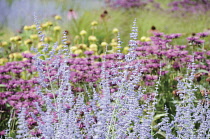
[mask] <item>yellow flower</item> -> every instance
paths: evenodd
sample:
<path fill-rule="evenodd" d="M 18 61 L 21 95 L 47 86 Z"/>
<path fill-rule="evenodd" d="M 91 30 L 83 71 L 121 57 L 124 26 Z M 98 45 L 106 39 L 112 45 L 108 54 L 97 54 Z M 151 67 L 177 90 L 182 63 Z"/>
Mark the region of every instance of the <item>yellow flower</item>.
<path fill-rule="evenodd" d="M 6 58 L 1 58 L 0 61 L 0 65 L 4 65 L 7 61 L 8 63 L 8 59 Z"/>
<path fill-rule="evenodd" d="M 8 58 L 13 59 L 14 55 L 13 57 L 13 53 L 8 56 L 10 57 Z"/>
<path fill-rule="evenodd" d="M 59 26 L 55 26 L 53 30 L 56 31 L 56 32 L 61 30 L 61 27 Z"/>
<path fill-rule="evenodd" d="M 80 47 L 83 49 L 87 49 L 87 45 L 85 44 L 80 44 Z"/>
<path fill-rule="evenodd" d="M 27 50 L 22 53 L 31 53 L 31 52 Z"/>
<path fill-rule="evenodd" d="M 147 41 L 151 41 L 150 37 L 148 37 L 144 40 L 147 42 Z"/>
<path fill-rule="evenodd" d="M 63 48 L 63 45 L 59 45 L 56 49 L 57 50 L 59 50 Z"/>
<path fill-rule="evenodd" d="M 98 25 L 98 22 L 96 21 L 94 21 L 90 23 L 92 24 L 90 25 L 94 26 Z"/>
<path fill-rule="evenodd" d="M 75 40 L 79 40 L 80 38 L 77 34 L 74 39 Z"/>
<path fill-rule="evenodd" d="M 4 62 L 5 63 L 9 61 L 7 58 L 2 58 Z"/>
<path fill-rule="evenodd" d="M 89 36 L 88 39 L 90 41 L 97 41 L 97 38 L 94 36 Z"/>
<path fill-rule="evenodd" d="M 15 42 L 15 37 L 11 37 L 10 40 L 11 42 Z"/>
<path fill-rule="evenodd" d="M 118 45 L 118 43 L 116 42 L 112 42 L 109 44 L 113 47 L 117 47 Z"/>
<path fill-rule="evenodd" d="M 112 39 L 111 42 L 116 42 L 117 40 L 116 39 Z"/>
<path fill-rule="evenodd" d="M 34 24 L 29 27 L 32 29 L 36 29 L 36 25 Z"/>
<path fill-rule="evenodd" d="M 45 23 L 48 25 L 46 26 L 52 26 L 53 24 L 53 23 L 49 21 Z"/>
<path fill-rule="evenodd" d="M 114 28 L 112 31 L 113 34 L 116 34 L 120 31 L 116 28 Z"/>
<path fill-rule="evenodd" d="M 123 53 L 127 53 L 129 49 L 129 47 L 124 47 L 123 52 Z"/>
<path fill-rule="evenodd" d="M 68 47 L 71 43 L 71 41 L 65 41 L 65 45 L 68 45 Z"/>
<path fill-rule="evenodd" d="M 45 37 L 44 40 L 45 42 L 50 43 L 52 40 L 52 38 L 50 37 Z"/>
<path fill-rule="evenodd" d="M 39 42 L 37 46 L 38 49 L 40 49 L 44 48 L 44 44 L 41 42 Z"/>
<path fill-rule="evenodd" d="M 72 52 L 76 51 L 78 49 L 77 46 L 71 46 L 70 49 Z"/>
<path fill-rule="evenodd" d="M 23 58 L 21 53 L 13 53 L 13 57 L 16 59 L 20 59 Z"/>
<path fill-rule="evenodd" d="M 18 42 L 16 43 L 20 45 L 22 42 L 23 41 L 16 41 Z"/>
<path fill-rule="evenodd" d="M 91 51 L 97 51 L 98 50 L 98 46 L 95 44 L 91 44 L 89 47 Z"/>
<path fill-rule="evenodd" d="M 34 43 L 31 41 L 33 40 L 28 39 L 24 41 L 24 44 L 27 45 Z"/>
<path fill-rule="evenodd" d="M 48 24 L 46 23 L 44 23 L 40 26 L 44 29 L 48 27 Z"/>
<path fill-rule="evenodd" d="M 4 63 L 4 62 L 1 58 L 0 60 L 0 65 L 3 65 Z"/>
<path fill-rule="evenodd" d="M 53 18 L 55 18 L 55 20 L 61 20 L 62 19 L 61 16 L 57 15 Z"/>
<path fill-rule="evenodd" d="M 30 38 L 33 40 L 37 40 L 38 39 L 38 35 L 37 34 L 34 34 L 30 35 Z"/>
<path fill-rule="evenodd" d="M 24 61 L 29 60 L 27 58 L 23 58 L 22 61 Z"/>
<path fill-rule="evenodd" d="M 24 26 L 24 30 L 30 30 L 32 28 L 29 26 Z"/>
<path fill-rule="evenodd" d="M 78 50 L 74 51 L 74 54 L 80 54 L 84 52 L 80 49 L 76 49 Z"/>
<path fill-rule="evenodd" d="M 82 30 L 81 32 L 80 30 L 80 35 L 83 36 L 84 36 L 88 33 L 84 30 Z"/>
<path fill-rule="evenodd" d="M 15 36 L 14 39 L 14 41 L 20 41 L 21 39 L 21 37 L 19 36 Z"/>
<path fill-rule="evenodd" d="M 115 47 L 111 48 L 115 51 L 120 49 L 121 48 Z"/>
<path fill-rule="evenodd" d="M 140 39 L 141 41 L 145 41 L 146 39 L 145 35 L 144 37 L 143 35 Z"/>
<path fill-rule="evenodd" d="M 105 47 L 109 45 L 105 42 L 102 42 L 101 45 L 103 47 Z"/>
<path fill-rule="evenodd" d="M 8 43 L 5 41 L 4 40 L 1 44 L 2 47 L 4 47 L 8 46 Z"/>

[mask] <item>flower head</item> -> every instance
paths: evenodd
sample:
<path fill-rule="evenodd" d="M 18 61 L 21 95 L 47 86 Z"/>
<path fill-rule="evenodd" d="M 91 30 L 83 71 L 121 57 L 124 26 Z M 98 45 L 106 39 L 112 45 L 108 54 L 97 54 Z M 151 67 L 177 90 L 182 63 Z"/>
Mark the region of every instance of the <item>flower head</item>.
<path fill-rule="evenodd" d="M 71 8 L 68 12 L 67 16 L 68 20 L 77 19 L 78 17 L 76 12 L 72 9 Z"/>
<path fill-rule="evenodd" d="M 82 30 L 81 32 L 80 30 L 80 35 L 83 36 L 84 36 L 88 33 L 84 30 Z"/>
<path fill-rule="evenodd" d="M 61 20 L 62 19 L 61 16 L 57 15 L 53 18 L 55 18 L 55 20 Z"/>

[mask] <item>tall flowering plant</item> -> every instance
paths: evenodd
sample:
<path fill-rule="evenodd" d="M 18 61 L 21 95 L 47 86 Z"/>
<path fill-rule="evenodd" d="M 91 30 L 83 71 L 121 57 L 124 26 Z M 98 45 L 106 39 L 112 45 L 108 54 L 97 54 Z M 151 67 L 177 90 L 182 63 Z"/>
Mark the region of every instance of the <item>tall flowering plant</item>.
<path fill-rule="evenodd" d="M 119 49 L 114 63 L 107 69 L 103 63 L 102 67 L 101 80 L 99 87 L 102 89 L 97 89 L 90 84 L 92 87 L 93 91 L 91 92 L 87 90 L 82 94 L 74 94 L 71 88 L 71 84 L 69 81 L 71 72 L 68 69 L 67 61 L 68 55 L 68 49 L 65 49 L 65 33 L 64 36 L 64 49 L 56 54 L 53 49 L 48 50 L 49 45 L 45 44 L 43 51 L 43 53 L 39 53 L 34 57 L 37 70 L 39 74 L 39 82 L 40 86 L 37 86 L 37 92 L 44 100 L 45 104 L 41 106 L 39 103 L 35 103 L 38 111 L 40 115 L 30 114 L 37 123 L 37 125 L 32 129 L 28 128 L 24 128 L 26 123 L 24 120 L 25 112 L 24 108 L 19 115 L 19 124 L 16 138 L 30 137 L 35 136 L 39 138 L 117 138 L 133 138 L 137 137 L 150 138 L 152 130 L 151 125 L 153 120 L 154 112 L 155 98 L 148 99 L 140 105 L 139 103 L 143 96 L 143 88 L 137 86 L 142 77 L 142 68 L 141 64 L 135 61 L 136 57 L 135 49 L 137 46 L 137 31 L 136 22 L 135 20 L 131 35 L 131 39 L 129 43 L 130 48 L 128 54 L 124 56 L 120 53 L 120 39 L 118 36 L 118 45 Z M 52 76 L 49 75 L 48 66 L 55 68 L 55 74 Z M 110 92 L 110 84 L 117 86 L 117 90 Z M 45 95 L 45 94 L 51 92 L 53 94 L 52 98 Z M 41 40 L 45 37 L 40 31 Z M 45 80 L 51 80 L 48 82 Z"/>

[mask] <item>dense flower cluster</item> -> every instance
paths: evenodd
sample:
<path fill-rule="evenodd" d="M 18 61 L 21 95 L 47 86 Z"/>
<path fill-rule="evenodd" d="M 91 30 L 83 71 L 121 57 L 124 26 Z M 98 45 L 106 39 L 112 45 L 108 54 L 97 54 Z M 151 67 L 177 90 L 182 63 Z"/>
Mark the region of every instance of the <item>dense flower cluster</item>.
<path fill-rule="evenodd" d="M 42 24 L 36 23 L 36 25 L 24 26 L 21 34 L 10 38 L 10 41 L 0 41 L 1 52 L 7 56 L 0 59 L 0 124 L 0 136 L 22 138 L 117 138 L 209 138 L 209 98 L 210 90 L 209 86 L 210 82 L 210 52 L 207 39 L 209 32 L 194 33 L 186 38 L 184 33 L 165 34 L 158 31 L 151 34 L 153 36 L 138 38 L 138 29 L 135 20 L 130 35 L 130 40 L 127 46 L 121 46 L 119 31 L 116 27 L 112 31 L 106 26 L 112 15 L 105 9 L 101 16 L 100 20 L 91 22 L 91 31 L 79 28 L 76 36 L 72 39 L 71 33 L 64 31 L 63 36 L 59 38 L 62 28 L 57 23 L 61 21 L 62 17 L 58 15 L 54 16 L 55 22 L 46 22 Z M 144 8 L 150 3 L 157 4 L 152 0 L 147 2 L 140 0 L 110 0 L 111 6 L 122 8 Z M 184 0 L 173 4 L 178 7 L 181 2 L 182 9 L 191 7 L 198 8 L 202 2 L 207 4 L 203 7 L 208 6 L 208 1 L 194 1 Z M 103 23 L 106 31 L 106 38 L 97 34 L 101 28 L 98 23 Z M 19 53 L 27 49 L 29 51 L 35 51 L 36 55 L 29 53 Z M 187 41 L 186 45 L 180 45 L 180 39 Z M 76 12 L 72 17 L 77 23 L 78 18 Z M 76 11 L 70 10 L 71 14 Z M 35 33 L 37 27 L 38 35 Z M 70 37 L 71 41 L 67 41 Z"/>
<path fill-rule="evenodd" d="M 169 6 L 173 7 L 172 8 L 172 11 L 180 11 L 184 12 L 199 13 L 205 12 L 209 11 L 210 6 L 210 2 L 207 0 L 196 0 L 198 1 L 190 0 L 182 0 L 180 1 L 174 1 L 170 3 L 169 2 Z"/>
<path fill-rule="evenodd" d="M 173 40 L 179 38 L 182 34 L 176 34 L 166 35 L 163 33 L 157 33 L 147 42 L 137 40 L 137 32 L 136 21 L 134 21 L 129 45 L 128 54 L 122 54 L 118 48 L 117 53 L 98 56 L 93 55 L 92 51 L 85 51 L 86 58 L 81 58 L 76 54 L 69 54 L 68 46 L 66 46 L 66 33 L 64 32 L 62 49 L 57 52 L 58 43 L 51 46 L 46 43 L 41 51 L 36 54 L 33 58 L 30 54 L 22 54 L 29 60 L 18 62 L 10 62 L 3 66 L 1 74 L 2 79 L 1 84 L 5 85 L 1 98 L 5 104 L 8 103 L 12 106 L 22 111 L 18 114 L 18 128 L 16 138 L 92 138 L 96 139 L 101 138 L 155 138 L 159 137 L 172 138 L 209 138 L 209 105 L 208 90 L 201 93 L 203 100 L 197 102 L 196 93 L 198 90 L 196 83 L 201 81 L 207 74 L 210 70 L 210 64 L 207 58 L 210 56 L 209 51 L 198 51 L 191 54 L 187 47 L 198 47 L 197 44 L 185 45 L 171 45 Z M 169 115 L 167 107 L 161 115 L 155 112 L 159 101 L 166 99 L 160 93 L 158 89 L 161 84 L 161 78 L 176 70 L 180 72 L 184 69 L 188 73 L 183 77 L 179 76 L 175 78 L 177 82 L 177 86 L 174 92 L 175 97 L 174 100 L 176 111 L 174 115 Z M 197 33 L 197 40 L 207 36 L 205 33 Z M 121 42 L 118 34 L 116 47 L 121 49 Z M 44 40 L 45 36 L 40 30 L 40 37 Z M 21 96 L 20 92 L 26 93 Z M 35 81 L 34 77 L 38 75 Z M 5 67 L 9 67 L 8 71 Z M 23 72 L 27 72 L 26 76 Z M 18 98 L 21 102 L 17 102 Z M 29 109 L 33 107 L 33 111 Z M 192 38 L 187 39 L 192 41 Z"/>

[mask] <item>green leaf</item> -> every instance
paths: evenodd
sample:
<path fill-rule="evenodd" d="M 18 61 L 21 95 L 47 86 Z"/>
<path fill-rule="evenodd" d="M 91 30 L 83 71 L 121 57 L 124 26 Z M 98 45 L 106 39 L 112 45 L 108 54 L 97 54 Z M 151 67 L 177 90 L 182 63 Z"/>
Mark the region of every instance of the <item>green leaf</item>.
<path fill-rule="evenodd" d="M 157 133 L 158 134 L 162 135 L 165 139 L 166 135 L 164 132 L 163 132 L 159 130 Z"/>
<path fill-rule="evenodd" d="M 0 84 L 0 89 L 2 87 L 6 87 L 6 85 L 2 84 Z"/>
<path fill-rule="evenodd" d="M 207 70 L 201 69 L 197 71 L 199 72 L 198 73 L 202 72 L 207 73 L 209 73 Z"/>
<path fill-rule="evenodd" d="M 155 121 L 161 118 L 162 117 L 167 116 L 167 114 L 165 113 L 161 114 L 158 114 L 154 116 L 153 121 Z"/>

